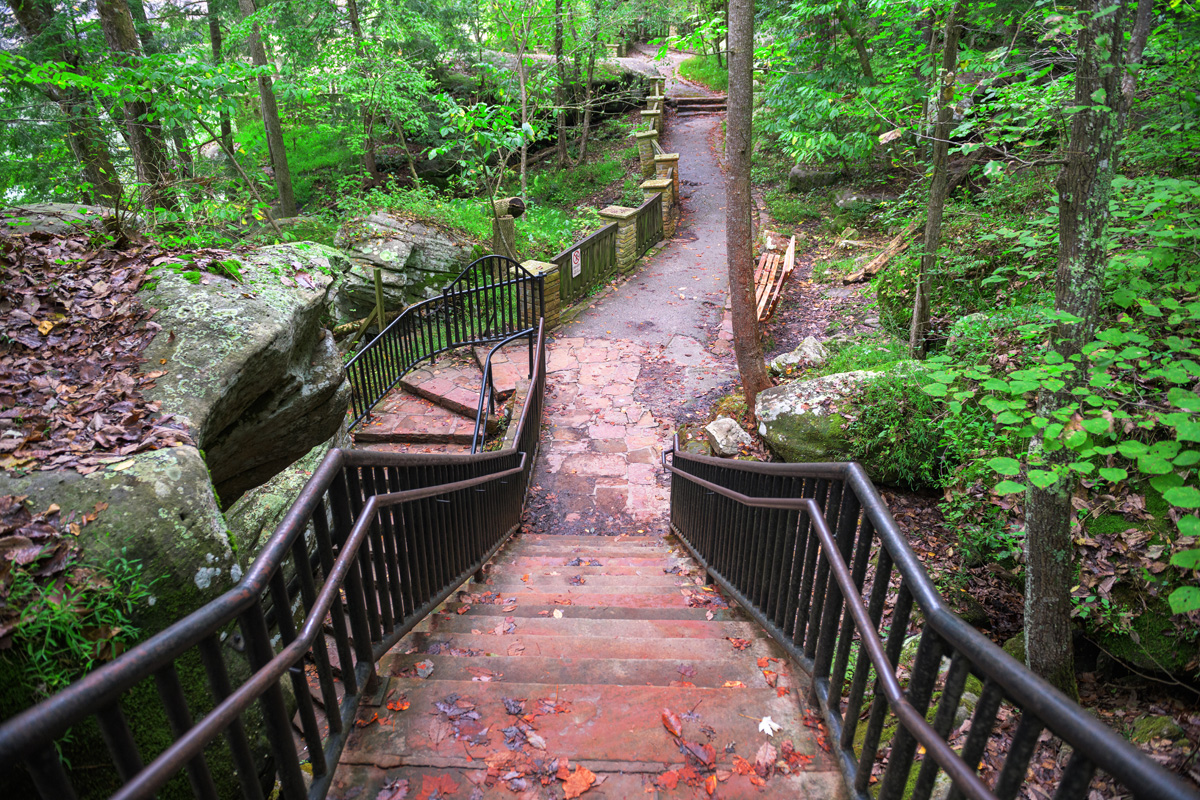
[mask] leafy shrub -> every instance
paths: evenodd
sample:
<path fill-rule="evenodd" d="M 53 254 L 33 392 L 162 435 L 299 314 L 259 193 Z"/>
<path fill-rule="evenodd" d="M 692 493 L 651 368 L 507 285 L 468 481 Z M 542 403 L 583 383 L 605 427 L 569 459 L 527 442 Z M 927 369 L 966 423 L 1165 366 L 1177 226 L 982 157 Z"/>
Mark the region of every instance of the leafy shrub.
<path fill-rule="evenodd" d="M 855 401 L 858 416 L 849 422 L 846 431 L 850 444 L 850 453 L 853 460 L 886 461 L 894 465 L 897 472 L 905 477 L 902 481 L 913 487 L 935 484 L 940 476 L 941 431 L 937 420 L 938 404 L 920 389 L 928 379 L 919 367 L 899 365 L 864 386 Z"/>
<path fill-rule="evenodd" d="M 844 345 L 835 352 L 821 369 L 821 374 L 826 375 L 859 370 L 871 370 L 907 358 L 908 352 L 907 345 L 901 341 L 880 337 L 872 337 L 860 339 Z"/>
<path fill-rule="evenodd" d="M 823 205 L 811 195 L 794 194 L 783 191 L 775 190 L 766 193 L 764 198 L 772 217 L 778 222 L 788 224 L 800 223 L 807 220 L 820 219 L 824 213 Z"/>

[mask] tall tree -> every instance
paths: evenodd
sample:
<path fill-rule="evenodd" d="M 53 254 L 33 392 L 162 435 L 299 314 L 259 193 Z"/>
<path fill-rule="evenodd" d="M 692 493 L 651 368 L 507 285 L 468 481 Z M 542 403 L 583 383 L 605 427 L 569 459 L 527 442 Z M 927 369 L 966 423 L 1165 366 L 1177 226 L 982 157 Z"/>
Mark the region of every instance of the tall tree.
<path fill-rule="evenodd" d="M 557 152 L 557 160 L 560 167 L 567 167 L 570 162 L 568 152 L 566 132 L 566 109 L 568 82 L 566 63 L 564 55 L 564 43 L 563 0 L 555 0 L 554 19 L 554 53 L 557 81 L 555 89 Z"/>
<path fill-rule="evenodd" d="M 767 372 L 760 341 L 754 290 L 750 178 L 752 137 L 754 34 L 754 17 L 753 0 L 730 0 L 727 41 L 729 81 L 726 126 L 726 199 L 727 219 L 726 228 L 728 276 L 732 310 L 733 344 L 747 404 L 752 414 L 757 393 L 772 385 Z"/>
<path fill-rule="evenodd" d="M 944 210 L 949 188 L 949 138 L 953 122 L 952 102 L 957 73 L 959 43 L 966 4 L 960 0 L 950 10 L 946 20 L 941 71 L 937 83 L 937 120 L 933 130 L 933 168 L 924 237 L 924 249 L 920 262 L 914 295 L 914 305 L 910 331 L 909 349 L 910 357 L 922 359 L 926 356 L 926 342 L 930 321 L 930 277 L 936 264 Z"/>
<path fill-rule="evenodd" d="M 277 105 L 271 78 L 264 73 L 257 78 L 262 115 L 267 136 L 267 141 L 283 218 L 296 216 L 297 209 Z M 248 43 L 253 63 L 261 68 L 269 64 L 262 41 L 260 26 L 254 21 Z M 254 0 L 238 0 L 243 18 L 251 18 L 256 12 Z"/>
<path fill-rule="evenodd" d="M 1075 400 L 1072 390 L 1081 385 L 1085 371 L 1083 347 L 1094 339 L 1108 256 L 1109 207 L 1121 132 L 1132 91 L 1122 92 L 1122 80 L 1143 52 L 1150 25 L 1140 19 L 1151 12 L 1151 2 L 1140 2 L 1126 57 L 1123 4 L 1112 8 L 1107 0 L 1086 0 L 1079 6 L 1074 105 L 1066 164 L 1056 181 L 1059 195 L 1059 242 L 1055 288 L 1055 310 L 1062 315 L 1053 330 L 1050 345 L 1063 363 L 1073 365 L 1058 391 L 1043 390 L 1038 399 L 1038 415 L 1051 420 L 1063 414 Z M 1061 441 L 1034 437 L 1030 443 L 1029 462 L 1049 466 L 1057 478 L 1045 488 L 1031 487 L 1026 497 L 1026 560 L 1025 637 L 1028 666 L 1073 698 L 1078 696 L 1074 666 L 1071 625 L 1071 587 L 1075 581 L 1071 522 L 1074 481 L 1066 466 L 1071 451 Z"/>
<path fill-rule="evenodd" d="M 162 48 L 154 35 L 154 31 L 148 20 L 143 0 L 128 0 L 130 11 L 134 21 L 136 30 L 144 52 L 148 55 L 154 55 L 162 52 Z M 169 126 L 172 139 L 175 145 L 181 173 L 191 176 L 193 167 L 193 159 L 189 148 L 187 132 L 182 124 L 176 123 Z M 169 98 L 172 93 L 172 86 L 164 85 L 155 89 Z"/>
<path fill-rule="evenodd" d="M 208 2 L 207 17 L 212 57 L 214 65 L 219 66 L 224 62 L 222 31 L 219 16 L 214 3 Z M 223 103 L 219 113 L 220 127 L 220 139 L 224 150 L 232 151 L 232 129 L 230 115 Z"/>
<path fill-rule="evenodd" d="M 150 208 L 178 209 L 178 204 L 170 189 L 173 180 L 161 125 L 146 100 L 131 95 L 123 104 L 130 145 L 139 180 L 144 184 L 143 197 Z M 97 9 L 106 41 L 116 62 L 125 67 L 136 67 L 142 56 L 142 51 L 128 3 L 124 0 L 97 0 Z"/>
<path fill-rule="evenodd" d="M 104 131 L 97 114 L 95 100 L 89 93 L 64 86 L 42 86 L 41 91 L 59 106 L 66 123 L 68 145 L 83 171 L 85 179 L 90 186 L 86 200 L 115 207 L 123 193 L 123 187 L 112 161 Z M 72 72 L 80 68 L 80 56 L 76 48 L 70 47 L 63 33 L 62 25 L 50 0 L 10 0 L 9 4 L 19 24 L 31 41 L 51 59 L 67 65 Z"/>
<path fill-rule="evenodd" d="M 375 177 L 378 171 L 376 161 L 376 147 L 373 130 L 374 126 L 374 114 L 365 104 L 360 110 L 365 139 L 363 156 L 364 168 L 371 177 Z M 357 0 L 346 0 L 346 5 L 348 17 L 355 43 L 355 50 L 363 70 L 367 70 L 363 45 L 363 35 L 361 27 Z"/>

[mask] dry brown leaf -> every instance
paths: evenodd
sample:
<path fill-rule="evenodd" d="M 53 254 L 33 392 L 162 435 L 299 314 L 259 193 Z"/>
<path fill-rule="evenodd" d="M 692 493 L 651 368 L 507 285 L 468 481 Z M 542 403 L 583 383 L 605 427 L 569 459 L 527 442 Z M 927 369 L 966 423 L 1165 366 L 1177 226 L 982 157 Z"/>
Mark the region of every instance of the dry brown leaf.
<path fill-rule="evenodd" d="M 661 714 L 662 724 L 671 735 L 677 737 L 682 737 L 682 724 L 677 715 L 667 708 L 663 708 Z"/>
<path fill-rule="evenodd" d="M 586 768 L 581 765 L 576 765 L 575 771 L 563 783 L 564 797 L 568 800 L 578 797 L 588 790 L 596 781 L 596 775 Z"/>

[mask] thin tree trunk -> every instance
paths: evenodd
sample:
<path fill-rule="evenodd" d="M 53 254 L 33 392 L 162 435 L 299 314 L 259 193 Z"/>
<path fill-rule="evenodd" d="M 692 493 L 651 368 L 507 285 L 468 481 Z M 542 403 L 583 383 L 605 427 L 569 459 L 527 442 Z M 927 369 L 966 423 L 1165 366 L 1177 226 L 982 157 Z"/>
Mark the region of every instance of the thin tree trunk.
<path fill-rule="evenodd" d="M 262 112 L 273 169 L 283 217 L 296 217 L 297 210 L 278 111 L 271 78 L 265 75 L 258 77 L 258 83 Z M 252 59 L 255 66 L 269 66 L 263 45 L 259 25 L 253 24 L 249 40 Z M 250 18 L 255 12 L 254 0 L 238 0 L 240 10 L 244 18 Z"/>
<path fill-rule="evenodd" d="M 378 173 L 376 158 L 376 146 L 373 135 L 374 116 L 365 105 L 360 111 L 365 138 L 363 160 L 365 169 L 372 178 L 376 177 Z M 363 41 L 363 36 L 360 24 L 357 0 L 346 0 L 348 16 L 355 42 L 356 53 L 361 60 L 364 56 Z"/>
<path fill-rule="evenodd" d="M 402 122 L 397 121 L 394 127 L 400 142 L 403 153 L 404 153 L 409 172 L 414 184 L 418 183 L 419 179 L 414 160 L 411 154 L 404 131 Z"/>
<path fill-rule="evenodd" d="M 136 31 L 144 52 L 148 55 L 154 55 L 163 51 L 153 36 L 153 30 L 149 23 L 142 0 L 128 0 Z M 187 133 L 181 124 L 170 125 L 170 134 L 175 147 L 181 173 L 190 178 L 193 171 L 193 158 L 190 152 Z M 174 93 L 168 84 L 156 88 L 156 94 L 161 92 L 169 98 Z"/>
<path fill-rule="evenodd" d="M 222 45 L 223 41 L 219 17 L 212 3 L 208 7 L 208 23 L 213 63 L 218 66 L 223 64 L 223 56 Z M 225 151 L 232 151 L 232 132 L 230 116 L 228 111 L 223 104 L 219 111 L 220 131 L 220 140 Z"/>
<path fill-rule="evenodd" d="M 570 163 L 566 130 L 566 104 L 568 79 L 564 54 L 563 0 L 555 0 L 554 39 L 554 54 L 558 83 L 554 95 L 557 108 L 556 122 L 557 150 L 557 162 L 560 167 L 567 167 Z"/>
<path fill-rule="evenodd" d="M 863 74 L 869 84 L 874 85 L 876 80 L 865 45 L 854 21 L 843 6 L 839 5 L 835 10 L 835 14 L 845 32 L 851 40 L 857 54 Z"/>
<path fill-rule="evenodd" d="M 1049 344 L 1066 364 L 1078 363 L 1083 347 L 1094 338 L 1107 261 L 1109 205 L 1120 136 L 1132 91 L 1122 92 L 1125 69 L 1141 57 L 1149 24 L 1141 25 L 1143 13 L 1149 15 L 1149 4 L 1139 6 L 1127 62 L 1122 57 L 1124 7 L 1109 11 L 1104 0 L 1086 0 L 1079 12 L 1078 55 L 1074 97 L 1075 107 L 1066 164 L 1056 181 L 1059 194 L 1059 244 L 1055 291 L 1055 309 L 1070 316 L 1056 324 Z M 1034 437 L 1029 448 L 1029 463 L 1051 467 L 1059 478 L 1046 488 L 1031 487 L 1026 495 L 1026 568 L 1025 633 L 1027 663 L 1035 672 L 1072 697 L 1077 697 L 1070 615 L 1074 565 L 1071 524 L 1074 481 L 1066 466 L 1072 451 L 1057 440 L 1049 451 L 1041 438 Z M 1063 376 L 1064 386 L 1056 392 L 1042 391 L 1038 399 L 1038 414 L 1052 419 L 1054 412 L 1076 402 L 1072 391 L 1085 381 L 1084 367 L 1080 366 Z"/>
<path fill-rule="evenodd" d="M 91 188 L 83 200 L 116 207 L 123 193 L 123 187 L 112 162 L 104 130 L 97 115 L 94 98 L 87 92 L 45 85 L 41 90 L 58 106 L 66 121 L 68 145 L 83 171 L 83 176 Z M 49 0 L 10 0 L 9 4 L 19 24 L 30 39 L 40 39 L 56 59 L 71 66 L 73 71 L 79 68 L 79 54 L 67 44 L 57 26 L 52 25 L 56 12 Z"/>
<path fill-rule="evenodd" d="M 753 265 L 750 178 L 752 138 L 754 27 L 753 0 L 730 0 L 727 43 L 729 70 L 728 111 L 726 121 L 726 160 L 727 164 L 726 195 L 727 222 L 726 227 L 729 286 L 731 297 L 734 348 L 747 406 L 753 416 L 756 395 L 771 385 L 761 349 L 755 299 Z"/>
<path fill-rule="evenodd" d="M 965 11 L 965 3 L 960 0 L 952 8 L 947 18 L 944 39 L 942 65 L 938 83 L 938 114 L 934 132 L 933 155 L 933 172 L 925 226 L 924 247 L 917 277 L 912 320 L 910 330 L 909 353 L 911 358 L 922 359 L 926 356 L 926 343 L 930 322 L 930 277 L 936 265 L 943 215 L 949 187 L 948 142 L 952 124 L 952 101 L 956 78 L 961 22 Z"/>
<path fill-rule="evenodd" d="M 153 119 L 148 104 L 139 100 L 127 100 L 124 105 L 124 112 L 132 152 L 139 180 L 147 185 L 143 197 L 148 207 L 178 210 L 178 205 L 169 188 L 173 180 L 160 124 Z M 132 66 L 141 57 L 142 52 L 129 7 L 125 0 L 98 0 L 97 9 L 106 41 L 116 60 L 124 66 Z"/>
<path fill-rule="evenodd" d="M 588 57 L 586 73 L 586 85 L 583 102 L 584 110 L 580 143 L 580 150 L 578 161 L 581 163 L 586 159 L 589 141 L 592 115 L 593 83 L 598 35 Z"/>
<path fill-rule="evenodd" d="M 524 62 L 525 50 L 528 36 L 524 35 L 517 54 L 518 64 L 517 71 L 519 84 L 521 121 L 522 129 L 528 122 L 528 97 L 526 68 Z M 528 199 L 527 186 L 528 141 L 524 134 L 521 139 L 519 171 L 520 175 L 520 196 L 524 199 Z"/>

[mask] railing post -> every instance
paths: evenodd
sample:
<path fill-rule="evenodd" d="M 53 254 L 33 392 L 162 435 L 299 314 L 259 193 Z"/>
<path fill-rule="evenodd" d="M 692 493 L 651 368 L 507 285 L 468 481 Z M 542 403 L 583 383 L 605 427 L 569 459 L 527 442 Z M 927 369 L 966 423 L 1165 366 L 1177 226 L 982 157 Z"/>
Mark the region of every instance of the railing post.
<path fill-rule="evenodd" d="M 679 182 L 679 153 L 663 153 L 654 156 L 655 178 L 671 180 L 672 184 L 672 207 L 678 207 L 680 201 Z"/>
<path fill-rule="evenodd" d="M 560 276 L 560 269 L 557 263 L 534 260 L 526 260 L 520 265 L 537 279 L 529 283 L 530 292 L 523 297 L 523 312 L 526 316 L 526 324 L 536 329 L 538 317 L 545 318 L 547 331 L 557 327 L 561 319 Z"/>
<path fill-rule="evenodd" d="M 662 225 L 664 238 L 673 238 L 676 228 L 673 213 L 673 190 L 672 181 L 668 179 L 654 179 L 643 182 L 640 186 L 646 201 L 650 201 L 655 193 L 662 194 L 661 209 Z"/>
<path fill-rule="evenodd" d="M 605 207 L 599 211 L 599 215 L 607 221 L 617 223 L 617 270 L 623 273 L 632 270 L 639 255 L 637 237 L 637 220 L 638 210 L 615 205 Z"/>
<path fill-rule="evenodd" d="M 657 130 L 636 131 L 635 136 L 637 142 L 641 172 L 641 178 L 647 179 L 655 176 L 655 146 L 659 134 Z"/>

